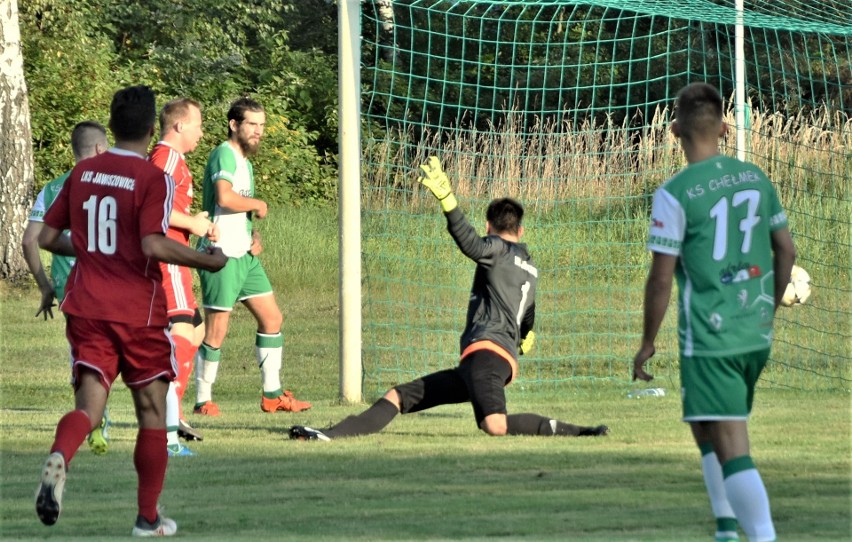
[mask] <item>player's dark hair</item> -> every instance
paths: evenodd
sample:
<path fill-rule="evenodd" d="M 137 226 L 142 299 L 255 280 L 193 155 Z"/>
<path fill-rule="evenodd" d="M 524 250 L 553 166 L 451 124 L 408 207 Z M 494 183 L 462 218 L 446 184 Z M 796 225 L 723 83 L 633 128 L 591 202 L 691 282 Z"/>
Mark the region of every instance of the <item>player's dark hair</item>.
<path fill-rule="evenodd" d="M 227 118 L 229 126 L 228 131 L 228 137 L 230 137 L 233 132 L 230 127 L 230 121 L 235 120 L 239 124 L 243 122 L 247 111 L 256 112 L 264 112 L 263 106 L 258 102 L 248 97 L 242 97 L 233 102 L 227 114 Z"/>
<path fill-rule="evenodd" d="M 688 141 L 692 140 L 694 136 L 710 135 L 717 136 L 719 124 L 722 120 L 723 114 L 723 100 L 718 90 L 707 83 L 700 82 L 690 84 L 683 88 L 678 94 L 675 107 L 675 117 L 679 126 L 680 137 Z"/>
<path fill-rule="evenodd" d="M 191 108 L 194 107 L 201 110 L 201 106 L 199 102 L 189 98 L 179 98 L 167 102 L 161 109 L 159 117 L 159 124 L 161 134 L 165 132 L 166 128 L 187 117 Z"/>
<path fill-rule="evenodd" d="M 492 201 L 489 205 L 486 212 L 486 218 L 495 233 L 508 233 L 513 235 L 517 235 L 523 218 L 524 210 L 523 206 L 515 200 L 510 198 L 500 198 Z"/>
<path fill-rule="evenodd" d="M 101 124 L 95 121 L 87 120 L 76 124 L 72 130 L 71 135 L 71 147 L 76 161 L 94 155 L 97 145 L 107 146 L 106 128 Z"/>
<path fill-rule="evenodd" d="M 153 91 L 149 86 L 140 85 L 125 88 L 118 91 L 113 97 L 110 109 L 110 117 L 109 126 L 117 140 L 136 141 L 148 136 L 151 132 L 156 118 L 156 99 Z"/>

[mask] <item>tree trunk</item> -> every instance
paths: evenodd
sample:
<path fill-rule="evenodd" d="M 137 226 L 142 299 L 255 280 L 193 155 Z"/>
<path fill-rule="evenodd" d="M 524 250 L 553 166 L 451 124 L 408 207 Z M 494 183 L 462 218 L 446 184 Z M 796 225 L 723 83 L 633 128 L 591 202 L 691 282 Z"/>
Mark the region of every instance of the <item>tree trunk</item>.
<path fill-rule="evenodd" d="M 377 37 L 377 41 L 382 47 L 382 59 L 388 62 L 392 62 L 396 56 L 397 50 L 394 31 L 395 23 L 393 0 L 376 0 L 378 17 L 381 22 L 381 29 Z"/>
<path fill-rule="evenodd" d="M 0 135 L 0 224 L 0 279 L 12 279 L 23 275 L 27 270 L 22 254 L 21 242 L 32 200 L 32 190 L 34 179 L 33 153 L 28 99 L 24 73 L 17 0 L 0 0 Z"/>

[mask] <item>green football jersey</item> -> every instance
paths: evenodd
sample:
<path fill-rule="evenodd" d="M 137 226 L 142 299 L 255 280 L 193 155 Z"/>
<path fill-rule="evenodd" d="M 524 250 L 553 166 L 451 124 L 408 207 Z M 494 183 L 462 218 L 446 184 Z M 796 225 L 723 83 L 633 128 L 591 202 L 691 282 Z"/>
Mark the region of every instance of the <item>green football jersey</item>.
<path fill-rule="evenodd" d="M 675 273 L 678 285 L 678 325 L 680 349 L 683 356 L 726 356 L 768 348 L 771 344 L 774 313 L 774 277 L 771 232 L 787 226 L 787 219 L 774 188 L 764 173 L 754 164 L 719 155 L 687 167 L 663 184 L 654 194 L 648 249 L 678 257 Z"/>
<path fill-rule="evenodd" d="M 220 239 L 212 244 L 221 247 L 226 256 L 239 257 L 248 252 L 251 246 L 252 218 L 250 212 L 234 212 L 224 209 L 218 205 L 215 187 L 215 182 L 222 180 L 230 182 L 235 193 L 245 197 L 254 197 L 254 180 L 252 163 L 237 153 L 226 140 L 214 149 L 209 158 L 205 169 L 202 186 L 202 208 L 209 213 L 209 219 L 220 226 Z M 201 237 L 200 246 L 211 242 Z"/>
<path fill-rule="evenodd" d="M 56 199 L 70 174 L 70 169 L 69 171 L 47 183 L 37 197 L 29 218 L 30 221 L 39 222 L 43 222 L 45 213 L 50 207 Z M 76 260 L 75 258 L 54 254 L 52 254 L 50 271 L 51 279 L 57 299 L 60 303 L 64 299 L 65 287 L 70 272 Z M 66 231 L 65 234 L 70 236 L 70 232 Z"/>

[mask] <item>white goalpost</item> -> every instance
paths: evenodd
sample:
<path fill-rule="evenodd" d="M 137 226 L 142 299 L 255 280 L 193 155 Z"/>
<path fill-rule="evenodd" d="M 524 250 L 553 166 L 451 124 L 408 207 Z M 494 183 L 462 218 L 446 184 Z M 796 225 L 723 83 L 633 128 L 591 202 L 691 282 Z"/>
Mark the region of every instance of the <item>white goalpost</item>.
<path fill-rule="evenodd" d="M 339 135 L 340 153 L 339 176 L 339 346 L 340 398 L 344 403 L 361 403 L 362 385 L 361 348 L 361 248 L 360 207 L 361 144 L 360 135 L 360 0 L 340 0 L 338 4 L 338 19 L 339 71 L 338 82 L 339 104 Z"/>

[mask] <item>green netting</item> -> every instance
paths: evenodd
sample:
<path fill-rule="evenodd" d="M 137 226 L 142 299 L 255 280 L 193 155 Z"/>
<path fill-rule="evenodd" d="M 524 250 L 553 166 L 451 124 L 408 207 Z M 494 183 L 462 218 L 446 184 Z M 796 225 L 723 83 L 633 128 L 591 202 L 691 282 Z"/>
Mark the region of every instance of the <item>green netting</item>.
<path fill-rule="evenodd" d="M 650 198 L 655 188 L 685 163 L 668 130 L 670 108 L 675 93 L 689 82 L 701 80 L 718 86 L 731 101 L 726 121 L 735 127 L 735 23 L 744 22 L 747 159 L 760 165 L 776 183 L 797 243 L 800 264 L 811 274 L 814 294 L 806 305 L 780 311 L 772 362 L 765 383 L 800 388 L 850 388 L 850 266 L 850 179 L 852 175 L 852 6 L 848 1 L 748 0 L 739 15 L 732 1 L 581 1 L 534 0 L 510 2 L 377 0 L 362 5 L 363 157 L 364 372 L 368 394 L 456 361 L 473 267 L 454 247 L 436 202 L 415 183 L 416 168 L 429 154 L 438 153 L 452 178 L 464 210 L 481 231 L 484 226 L 484 208 L 491 198 L 509 194 L 527 205 L 527 241 L 542 273 L 537 302 L 537 350 L 522 360 L 520 383 L 524 388 L 596 378 L 624 381 L 641 331 L 642 290 L 649 260 L 645 245 Z M 676 332 L 673 305 L 661 333 L 655 370 L 664 378 L 677 382 Z M 736 130 L 731 130 L 723 151 L 735 156 Z"/>

